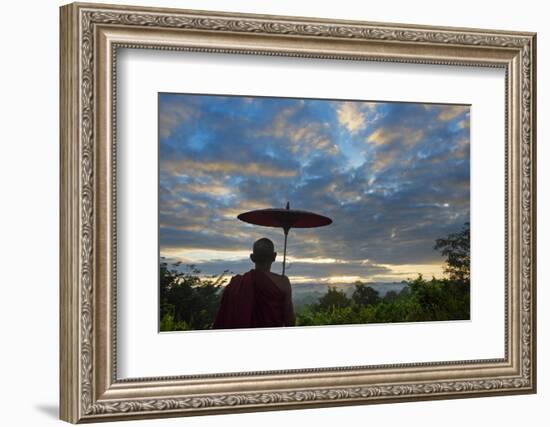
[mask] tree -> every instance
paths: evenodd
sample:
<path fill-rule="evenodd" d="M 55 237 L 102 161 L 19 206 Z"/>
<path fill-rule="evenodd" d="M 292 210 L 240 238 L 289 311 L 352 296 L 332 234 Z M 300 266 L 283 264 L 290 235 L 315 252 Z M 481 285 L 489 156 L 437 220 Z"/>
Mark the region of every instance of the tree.
<path fill-rule="evenodd" d="M 365 306 L 378 304 L 380 301 L 380 297 L 378 292 L 373 288 L 365 284 L 356 281 L 354 293 L 353 291 L 352 298 L 355 304 Z"/>
<path fill-rule="evenodd" d="M 391 303 L 395 301 L 399 296 L 399 295 L 396 291 L 392 290 L 390 290 L 384 295 L 383 300 L 383 301 L 387 303 Z"/>
<path fill-rule="evenodd" d="M 355 289 L 350 299 L 342 292 L 332 288 L 314 305 L 306 304 L 301 312 L 297 313 L 297 324 L 303 326 L 316 325 L 403 322 L 465 320 L 470 318 L 470 234 L 469 223 L 465 223 L 461 231 L 436 240 L 435 249 L 441 250 L 442 255 L 446 257 L 446 272 L 449 278 L 425 280 L 420 273 L 415 280 L 402 281 L 403 288 L 398 292 L 389 290 L 382 299 L 378 292 L 369 285 L 359 282 L 355 282 Z"/>
<path fill-rule="evenodd" d="M 346 296 L 344 292 L 338 290 L 334 287 L 329 287 L 328 291 L 324 296 L 319 299 L 318 308 L 321 310 L 325 310 L 337 308 L 341 308 L 349 306 L 351 303 L 350 299 Z"/>
<path fill-rule="evenodd" d="M 442 256 L 446 257 L 446 264 L 445 273 L 449 274 L 449 279 L 464 282 L 469 282 L 470 278 L 470 223 L 466 222 L 460 232 L 450 234 L 445 238 L 437 239 L 434 249 L 441 251 Z"/>
<path fill-rule="evenodd" d="M 405 281 L 403 281 L 404 285 L 405 285 L 401 290 L 398 295 L 400 296 L 398 297 L 407 297 L 410 293 L 409 282 Z"/>
<path fill-rule="evenodd" d="M 224 282 L 226 271 L 219 275 L 206 278 L 200 278 L 200 270 L 193 265 L 188 265 L 185 272 L 178 271 L 181 263 L 173 263 L 169 269 L 167 263 L 163 262 L 160 265 L 160 331 L 209 329 L 213 321 L 221 296 L 220 290 Z"/>

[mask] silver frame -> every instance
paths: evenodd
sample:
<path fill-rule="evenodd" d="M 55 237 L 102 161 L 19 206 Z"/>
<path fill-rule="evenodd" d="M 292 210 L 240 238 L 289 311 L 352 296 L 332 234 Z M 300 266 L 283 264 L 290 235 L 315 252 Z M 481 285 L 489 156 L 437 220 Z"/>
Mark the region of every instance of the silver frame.
<path fill-rule="evenodd" d="M 297 408 L 528 393 L 536 392 L 535 248 L 536 244 L 535 127 L 536 37 L 534 33 L 346 21 L 77 3 L 61 7 L 60 67 L 61 209 L 60 228 L 60 418 L 72 423 Z M 116 356 L 116 62 L 118 48 L 153 49 L 304 57 L 505 68 L 506 74 L 506 147 L 506 210 L 505 357 L 501 359 L 372 366 L 363 366 L 150 378 L 117 379 Z"/>

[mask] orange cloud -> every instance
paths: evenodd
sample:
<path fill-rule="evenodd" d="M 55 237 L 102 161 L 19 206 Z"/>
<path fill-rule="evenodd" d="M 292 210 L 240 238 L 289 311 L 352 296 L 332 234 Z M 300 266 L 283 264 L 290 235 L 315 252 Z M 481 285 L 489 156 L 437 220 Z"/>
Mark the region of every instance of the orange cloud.
<path fill-rule="evenodd" d="M 414 130 L 403 128 L 399 129 L 395 129 L 379 128 L 370 135 L 367 139 L 367 141 L 376 145 L 383 145 L 396 140 L 399 139 L 407 146 L 413 146 L 424 138 L 424 134 L 423 130 L 419 129 Z"/>
<path fill-rule="evenodd" d="M 369 110 L 374 109 L 374 104 L 353 102 L 341 102 L 337 110 L 337 117 L 340 125 L 344 126 L 351 133 L 356 133 L 360 130 L 366 127 L 366 114 L 362 111 L 361 107 L 368 106 Z"/>
<path fill-rule="evenodd" d="M 283 169 L 272 165 L 256 162 L 240 163 L 229 161 L 208 161 L 200 162 L 186 159 L 177 161 L 167 161 L 163 162 L 162 169 L 176 175 L 184 174 L 189 175 L 200 173 L 211 173 L 234 174 L 252 175 L 266 177 L 289 177 L 296 176 L 297 170 Z"/>
<path fill-rule="evenodd" d="M 441 108 L 437 118 L 441 121 L 447 121 L 451 120 L 464 113 L 468 111 L 469 107 L 460 105 L 456 105 L 452 106 L 446 106 Z"/>

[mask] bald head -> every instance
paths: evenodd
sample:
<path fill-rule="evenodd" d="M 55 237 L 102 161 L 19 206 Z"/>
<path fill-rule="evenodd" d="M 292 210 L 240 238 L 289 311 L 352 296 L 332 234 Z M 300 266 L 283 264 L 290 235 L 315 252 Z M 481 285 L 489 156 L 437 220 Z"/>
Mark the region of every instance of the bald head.
<path fill-rule="evenodd" d="M 269 239 L 265 238 L 261 238 L 254 243 L 253 248 L 253 253 L 249 256 L 253 262 L 257 264 L 271 264 L 275 259 L 277 254 L 274 250 L 274 246 L 273 242 Z"/>

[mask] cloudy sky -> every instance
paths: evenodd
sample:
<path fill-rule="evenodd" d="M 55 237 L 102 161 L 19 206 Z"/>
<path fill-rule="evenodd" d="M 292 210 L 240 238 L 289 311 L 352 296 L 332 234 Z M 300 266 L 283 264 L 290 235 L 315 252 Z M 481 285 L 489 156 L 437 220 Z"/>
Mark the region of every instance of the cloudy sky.
<path fill-rule="evenodd" d="M 279 272 L 281 268 L 283 235 L 282 230 L 249 225 L 238 220 L 236 214 L 253 209 L 284 206 L 289 200 L 292 208 L 314 211 L 333 218 L 333 224 L 323 228 L 290 230 L 287 273 L 293 283 L 350 283 L 356 280 L 386 282 L 414 278 L 418 272 L 430 277 L 442 275 L 443 259 L 433 248 L 435 239 L 459 230 L 470 214 L 469 106 L 429 104 L 173 94 L 159 94 L 160 183 L 159 196 L 160 255 L 168 260 L 195 264 L 206 274 L 218 274 L 225 270 L 244 272 L 253 267 L 248 258 L 253 241 L 264 236 L 273 240 L 280 255 L 272 271 Z"/>

